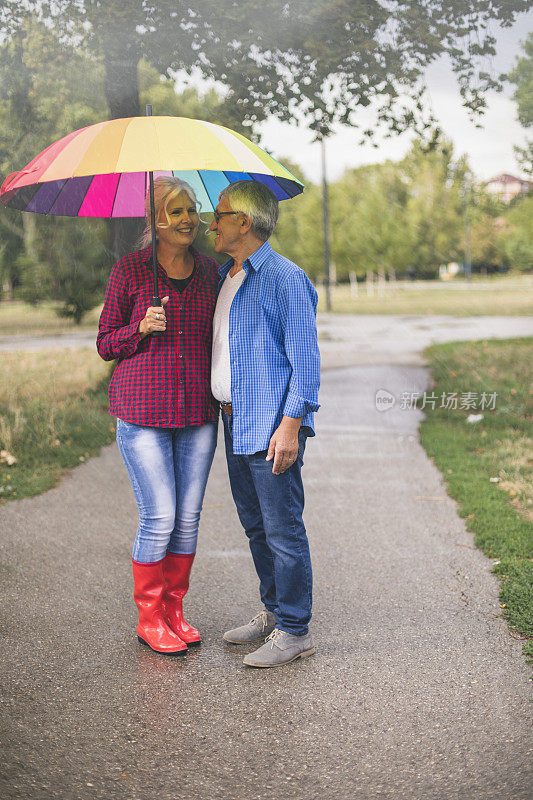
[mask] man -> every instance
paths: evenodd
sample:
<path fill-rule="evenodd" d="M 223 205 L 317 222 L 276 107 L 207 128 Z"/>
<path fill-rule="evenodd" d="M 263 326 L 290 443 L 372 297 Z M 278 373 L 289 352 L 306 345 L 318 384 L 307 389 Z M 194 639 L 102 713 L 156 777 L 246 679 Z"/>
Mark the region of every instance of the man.
<path fill-rule="evenodd" d="M 302 518 L 304 499 L 301 471 L 307 435 L 314 435 L 313 412 L 317 411 L 320 363 L 316 326 L 317 293 L 302 269 L 272 250 L 268 241 L 278 219 L 278 201 L 266 186 L 254 181 L 239 181 L 222 190 L 210 230 L 216 232 L 214 249 L 231 257 L 220 269 L 221 280 L 214 320 L 213 337 L 212 392 L 221 405 L 230 485 L 239 516 L 247 536 L 260 584 L 260 594 L 264 609 L 248 623 L 224 634 L 225 641 L 244 645 L 267 637 L 264 644 L 243 659 L 246 666 L 277 667 L 316 652 L 308 626 L 311 616 L 312 594 L 312 573 L 308 541 Z"/>

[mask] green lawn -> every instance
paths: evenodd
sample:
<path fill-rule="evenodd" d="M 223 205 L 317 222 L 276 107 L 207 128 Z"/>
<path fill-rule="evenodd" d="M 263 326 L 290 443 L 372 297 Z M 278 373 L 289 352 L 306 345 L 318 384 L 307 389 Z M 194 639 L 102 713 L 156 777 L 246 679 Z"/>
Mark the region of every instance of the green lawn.
<path fill-rule="evenodd" d="M 0 504 L 8 499 L 33 496 L 56 485 L 65 469 L 75 466 L 98 453 L 102 446 L 114 440 L 115 421 L 108 413 L 107 387 L 110 374 L 110 365 L 102 361 L 93 349 L 79 349 L 30 353 L 3 353 L 0 362 Z"/>
<path fill-rule="evenodd" d="M 332 288 L 332 303 L 333 311 L 339 313 L 369 314 L 421 315 L 482 316 L 488 315 L 507 316 L 533 315 L 533 276 L 507 276 L 501 277 L 472 279 L 471 283 L 461 280 L 446 283 L 439 281 L 398 282 L 395 287 L 388 282 L 383 288 L 383 296 L 378 296 L 377 284 L 374 284 L 374 295 L 368 296 L 365 283 L 358 284 L 358 296 L 354 297 L 348 285 L 340 285 Z M 319 310 L 325 311 L 325 291 L 319 287 Z"/>
<path fill-rule="evenodd" d="M 500 578 L 502 612 L 512 630 L 528 638 L 524 651 L 533 660 L 533 462 L 533 338 L 456 343 L 433 346 L 424 351 L 430 362 L 433 381 L 432 392 L 439 397 L 455 392 L 476 394 L 479 402 L 483 393 L 497 393 L 494 410 L 470 409 L 447 410 L 442 408 L 428 409 L 421 426 L 421 442 L 442 473 L 450 495 L 458 502 L 467 527 L 475 536 L 475 543 L 494 563 L 494 571 Z M 483 420 L 468 425 L 466 417 L 474 413 L 483 413 Z"/>
<path fill-rule="evenodd" d="M 439 281 L 398 282 L 395 289 L 390 284 L 386 286 L 383 297 L 379 297 L 376 284 L 373 297 L 367 296 L 365 285 L 359 284 L 359 297 L 353 297 L 349 285 L 340 285 L 332 289 L 334 311 L 340 313 L 369 314 L 478 316 L 488 315 L 509 316 L 533 314 L 533 276 L 520 275 L 492 278 L 473 278 L 469 284 L 463 280 L 446 283 Z M 76 326 L 71 320 L 58 317 L 53 303 L 48 302 L 33 306 L 17 301 L 3 300 L 0 304 L 0 337 L 13 334 L 53 335 L 75 330 L 93 329 L 97 328 L 101 305 L 86 314 L 80 326 Z M 319 286 L 319 310 L 325 310 L 325 297 L 323 288 Z"/>
<path fill-rule="evenodd" d="M 86 314 L 80 326 L 76 326 L 72 320 L 59 317 L 56 313 L 54 304 L 49 302 L 43 303 L 35 306 L 18 301 L 4 301 L 0 302 L 0 336 L 23 334 L 42 335 L 54 335 L 76 330 L 95 329 L 98 325 L 99 316 L 101 311 L 101 305 Z"/>

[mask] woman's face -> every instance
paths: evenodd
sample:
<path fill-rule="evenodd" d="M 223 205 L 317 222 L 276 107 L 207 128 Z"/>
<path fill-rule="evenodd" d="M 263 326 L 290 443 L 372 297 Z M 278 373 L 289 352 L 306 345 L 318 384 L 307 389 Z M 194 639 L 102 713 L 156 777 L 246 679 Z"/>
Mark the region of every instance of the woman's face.
<path fill-rule="evenodd" d="M 182 248 L 191 245 L 197 233 L 199 222 L 199 217 L 196 206 L 187 193 L 183 191 L 167 204 L 168 221 L 163 207 L 158 215 L 157 229 L 160 243 L 164 243 L 169 246 Z"/>

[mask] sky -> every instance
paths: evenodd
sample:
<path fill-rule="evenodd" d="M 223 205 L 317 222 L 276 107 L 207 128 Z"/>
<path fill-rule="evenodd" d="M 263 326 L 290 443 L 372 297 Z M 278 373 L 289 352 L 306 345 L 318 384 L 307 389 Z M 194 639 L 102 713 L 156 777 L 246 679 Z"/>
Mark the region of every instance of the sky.
<path fill-rule="evenodd" d="M 514 87 L 507 84 L 502 93 L 490 92 L 487 96 L 487 111 L 480 121 L 484 128 L 478 129 L 461 106 L 461 101 L 455 77 L 446 60 L 442 59 L 430 67 L 426 75 L 429 101 L 442 130 L 453 142 L 456 155 L 467 154 L 471 166 L 478 179 L 485 180 L 503 172 L 521 175 L 514 156 L 513 146 L 523 144 L 527 134 L 517 121 L 516 103 L 511 99 Z M 370 163 L 378 163 L 389 159 L 398 160 L 408 151 L 413 134 L 408 133 L 389 139 L 377 137 L 378 149 L 369 144 L 358 145 L 358 132 L 339 126 L 327 142 L 326 154 L 328 179 L 337 180 L 347 169 Z M 321 178 L 320 146 L 312 141 L 313 136 L 305 128 L 271 119 L 257 127 L 262 137 L 261 144 L 283 163 L 284 158 L 296 163 L 302 168 L 307 180 L 318 182 Z M 497 74 L 508 71 L 521 53 L 520 44 L 533 29 L 533 10 L 519 16 L 512 28 L 493 30 L 497 40 L 496 55 L 490 62 L 491 71 Z"/>

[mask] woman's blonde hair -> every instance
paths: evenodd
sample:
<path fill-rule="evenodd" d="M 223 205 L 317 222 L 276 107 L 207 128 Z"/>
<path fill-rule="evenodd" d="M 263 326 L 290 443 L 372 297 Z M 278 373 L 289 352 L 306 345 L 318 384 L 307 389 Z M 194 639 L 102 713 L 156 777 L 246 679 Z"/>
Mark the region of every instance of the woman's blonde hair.
<path fill-rule="evenodd" d="M 190 199 L 197 207 L 198 214 L 201 206 L 197 199 L 193 189 L 189 184 L 179 178 L 171 176 L 161 176 L 154 179 L 154 196 L 155 214 L 156 224 L 162 209 L 166 217 L 167 224 L 158 223 L 161 226 L 168 227 L 171 223 L 167 210 L 168 204 L 183 191 L 188 195 Z M 151 245 L 150 195 L 148 191 L 145 200 L 146 225 L 139 242 L 140 250 Z"/>

